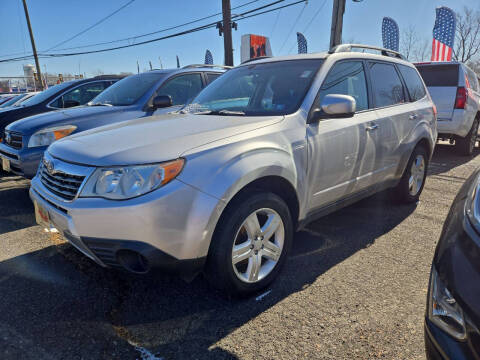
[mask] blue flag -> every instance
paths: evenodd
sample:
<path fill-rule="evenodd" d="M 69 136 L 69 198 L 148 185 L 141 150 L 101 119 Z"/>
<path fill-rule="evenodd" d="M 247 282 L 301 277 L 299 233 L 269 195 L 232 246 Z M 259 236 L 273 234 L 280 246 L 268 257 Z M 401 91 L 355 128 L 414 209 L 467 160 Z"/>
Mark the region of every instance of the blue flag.
<path fill-rule="evenodd" d="M 213 57 L 211 52 L 207 48 L 205 55 L 205 62 L 203 63 L 213 65 Z"/>
<path fill-rule="evenodd" d="M 307 53 L 307 41 L 305 37 L 302 33 L 297 32 L 298 54 L 303 54 Z"/>
<path fill-rule="evenodd" d="M 388 17 L 384 17 L 382 23 L 382 33 L 383 47 L 395 51 L 399 52 L 399 28 L 397 23 L 392 18 Z"/>

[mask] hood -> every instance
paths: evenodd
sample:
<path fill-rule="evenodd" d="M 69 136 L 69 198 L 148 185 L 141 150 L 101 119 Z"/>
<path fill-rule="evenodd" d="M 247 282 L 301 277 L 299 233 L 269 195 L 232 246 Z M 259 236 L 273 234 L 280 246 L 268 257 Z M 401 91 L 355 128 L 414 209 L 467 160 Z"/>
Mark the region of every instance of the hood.
<path fill-rule="evenodd" d="M 166 161 L 178 158 L 187 151 L 202 145 L 277 123 L 282 120 L 284 116 L 253 117 L 177 114 L 158 116 L 152 116 L 101 127 L 79 133 L 53 143 L 48 150 L 51 155 L 65 161 L 88 165 L 101 166 L 144 164 Z"/>
<path fill-rule="evenodd" d="M 81 120 L 104 114 L 112 114 L 124 110 L 125 107 L 92 106 L 81 106 L 73 108 L 47 112 L 31 116 L 18 120 L 7 126 L 8 130 L 19 132 L 25 135 L 30 135 L 39 130 L 44 128 L 62 125 L 67 125 L 71 123 L 75 123 Z"/>

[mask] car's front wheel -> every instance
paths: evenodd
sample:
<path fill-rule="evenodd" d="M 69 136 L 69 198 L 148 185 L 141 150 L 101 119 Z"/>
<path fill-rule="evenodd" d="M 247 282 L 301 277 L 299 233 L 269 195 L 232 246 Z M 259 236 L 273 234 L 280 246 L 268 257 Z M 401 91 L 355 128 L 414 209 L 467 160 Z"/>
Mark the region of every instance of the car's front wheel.
<path fill-rule="evenodd" d="M 237 295 L 245 295 L 259 290 L 271 283 L 278 274 L 285 262 L 293 235 L 293 227 L 289 208 L 281 198 L 272 193 L 263 193 L 255 192 L 242 196 L 229 205 L 222 217 L 212 241 L 206 266 L 206 275 L 212 285 L 226 292 Z"/>

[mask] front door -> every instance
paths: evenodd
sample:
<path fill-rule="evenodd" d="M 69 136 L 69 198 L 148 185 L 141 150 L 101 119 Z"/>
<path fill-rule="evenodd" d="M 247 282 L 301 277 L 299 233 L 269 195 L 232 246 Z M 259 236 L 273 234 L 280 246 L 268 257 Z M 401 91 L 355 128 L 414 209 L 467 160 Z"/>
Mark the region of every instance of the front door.
<path fill-rule="evenodd" d="M 308 177 L 311 191 L 310 196 L 309 210 L 313 210 L 324 206 L 347 197 L 355 192 L 357 179 L 362 176 L 361 163 L 365 149 L 366 135 L 365 126 L 375 115 L 375 111 L 369 111 L 367 85 L 363 61 L 350 60 L 337 62 L 332 68 L 324 81 L 314 104 L 314 108 L 318 108 L 326 94 L 338 94 L 349 95 L 355 98 L 357 111 L 353 117 L 349 118 L 326 119 L 307 125 L 308 159 L 309 166 Z"/>

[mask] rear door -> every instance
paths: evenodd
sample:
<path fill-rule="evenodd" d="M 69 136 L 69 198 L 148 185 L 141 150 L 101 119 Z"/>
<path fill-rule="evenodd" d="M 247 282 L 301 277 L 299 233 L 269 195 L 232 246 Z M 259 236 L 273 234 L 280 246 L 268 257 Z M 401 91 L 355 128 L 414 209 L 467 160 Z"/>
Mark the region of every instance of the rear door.
<path fill-rule="evenodd" d="M 426 64 L 424 65 L 416 65 L 426 85 L 438 112 L 437 117 L 439 121 L 452 119 L 459 80 L 459 64 Z"/>
<path fill-rule="evenodd" d="M 394 177 L 398 164 L 400 160 L 398 156 L 400 143 L 405 135 L 404 125 L 408 120 L 410 109 L 406 91 L 403 85 L 402 81 L 394 63 L 375 61 L 368 61 L 369 75 L 371 80 L 373 101 L 377 118 L 374 129 L 367 131 L 366 150 L 364 162 L 366 166 L 373 170 L 372 180 L 375 184 L 384 182 Z"/>

